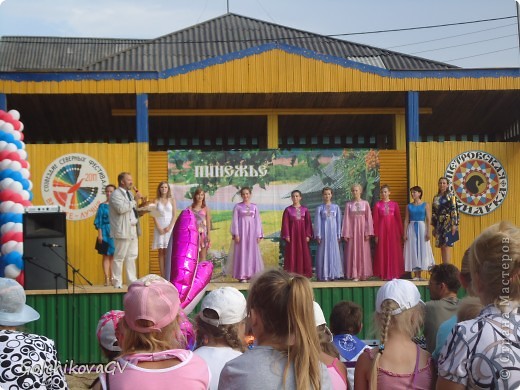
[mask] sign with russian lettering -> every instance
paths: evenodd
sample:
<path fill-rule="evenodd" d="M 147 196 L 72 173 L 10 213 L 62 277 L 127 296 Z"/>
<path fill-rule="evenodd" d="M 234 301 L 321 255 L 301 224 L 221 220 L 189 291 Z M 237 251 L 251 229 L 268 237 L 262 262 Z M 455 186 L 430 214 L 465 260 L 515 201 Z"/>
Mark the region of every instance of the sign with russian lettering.
<path fill-rule="evenodd" d="M 59 205 L 61 209 L 66 212 L 66 216 L 68 220 L 81 220 L 94 216 L 99 205 L 106 200 L 104 193 L 104 189 L 108 182 L 108 176 L 102 165 L 97 161 L 91 157 L 83 154 L 75 153 L 60 156 L 48 165 L 44 172 L 41 183 L 42 196 L 45 204 L 52 205 Z"/>
<path fill-rule="evenodd" d="M 507 194 L 508 188 L 508 181 L 506 171 L 498 159 L 492 155 L 483 151 L 467 151 L 458 155 L 448 164 L 445 175 L 451 182 L 455 193 L 459 201 L 459 210 L 463 213 L 476 216 L 490 213 L 500 206 L 503 202 Z"/>

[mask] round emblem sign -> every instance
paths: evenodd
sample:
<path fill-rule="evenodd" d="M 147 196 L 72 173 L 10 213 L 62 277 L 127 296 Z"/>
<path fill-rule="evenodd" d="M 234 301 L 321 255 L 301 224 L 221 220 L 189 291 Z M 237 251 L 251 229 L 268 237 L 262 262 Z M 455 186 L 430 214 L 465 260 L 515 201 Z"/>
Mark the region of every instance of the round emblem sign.
<path fill-rule="evenodd" d="M 88 218 L 95 214 L 100 203 L 105 202 L 104 189 L 108 182 L 108 176 L 105 170 L 99 162 L 89 156 L 82 154 L 68 154 L 60 157 L 55 160 L 46 168 L 42 178 L 41 190 L 44 202 L 49 205 L 59 205 L 61 209 L 65 211 L 69 220 L 80 220 Z"/>
<path fill-rule="evenodd" d="M 507 175 L 501 163 L 491 154 L 481 151 L 467 151 L 456 156 L 449 164 L 444 175 L 452 182 L 454 192 L 458 198 L 460 206 L 459 210 L 464 213 L 472 215 L 483 215 L 491 212 L 501 205 L 507 195 L 508 185 Z"/>

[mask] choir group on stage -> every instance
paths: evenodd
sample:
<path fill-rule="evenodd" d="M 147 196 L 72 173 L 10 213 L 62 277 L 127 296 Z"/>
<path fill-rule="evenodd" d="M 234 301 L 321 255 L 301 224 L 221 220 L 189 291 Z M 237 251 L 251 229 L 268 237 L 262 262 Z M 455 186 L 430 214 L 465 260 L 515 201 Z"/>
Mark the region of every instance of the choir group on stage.
<path fill-rule="evenodd" d="M 414 273 L 414 279 L 418 281 L 421 271 L 428 270 L 434 263 L 429 226 L 432 221 L 431 210 L 428 204 L 422 200 L 422 189 L 416 185 L 409 190 L 413 201 L 407 205 L 403 227 L 399 205 L 390 199 L 390 189 L 388 185 L 381 186 L 381 198 L 372 209 L 367 201 L 362 199 L 362 186 L 356 183 L 351 189 L 352 199 L 346 203 L 343 214 L 339 206 L 332 202 L 333 189 L 325 186 L 322 191 L 323 203 L 316 208 L 313 227 L 310 210 L 301 204 L 302 194 L 298 189 L 291 192 L 292 204 L 285 209 L 282 217 L 281 238 L 284 242 L 284 269 L 308 277 L 312 277 L 312 262 L 309 244 L 312 239 L 316 241 L 315 273 L 317 281 L 331 281 L 341 279 L 356 281 L 366 280 L 374 276 L 384 280 L 402 277 L 405 271 Z M 231 232 L 234 244 L 230 253 L 229 273 L 241 282 L 246 282 L 256 273 L 264 269 L 259 246 L 260 241 L 263 237 L 262 224 L 257 206 L 251 202 L 251 188 L 245 187 L 240 191 L 243 201 L 234 206 Z M 374 261 L 372 261 L 371 238 L 375 241 Z"/>

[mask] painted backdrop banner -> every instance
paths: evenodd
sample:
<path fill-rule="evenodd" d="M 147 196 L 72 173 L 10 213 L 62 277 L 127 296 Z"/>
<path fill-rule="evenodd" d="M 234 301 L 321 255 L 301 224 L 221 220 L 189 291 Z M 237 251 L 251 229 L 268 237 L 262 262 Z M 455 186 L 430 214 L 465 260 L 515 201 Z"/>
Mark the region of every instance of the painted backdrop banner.
<path fill-rule="evenodd" d="M 207 256 L 215 262 L 214 279 L 222 273 L 222 265 L 227 259 L 231 242 L 230 228 L 233 206 L 241 201 L 240 188 L 247 186 L 252 188 L 252 202 L 256 203 L 261 213 L 264 235 L 264 239 L 260 245 L 265 266 L 275 266 L 282 261 L 280 246 L 280 236 L 281 220 L 284 208 L 291 204 L 290 193 L 294 190 L 300 190 L 302 194 L 302 204 L 309 208 L 312 214 L 321 202 L 321 191 L 326 185 L 334 190 L 333 202 L 339 204 L 343 210 L 345 202 L 350 198 L 350 189 L 353 184 L 360 183 L 364 189 L 363 198 L 373 204 L 379 196 L 379 166 L 378 151 L 369 149 L 284 150 L 270 150 L 222 151 L 213 152 L 192 150 L 168 151 L 168 175 L 179 210 L 190 206 L 193 193 L 197 187 L 203 188 L 206 193 L 206 202 L 210 209 L 212 218 L 211 231 L 211 247 Z"/>

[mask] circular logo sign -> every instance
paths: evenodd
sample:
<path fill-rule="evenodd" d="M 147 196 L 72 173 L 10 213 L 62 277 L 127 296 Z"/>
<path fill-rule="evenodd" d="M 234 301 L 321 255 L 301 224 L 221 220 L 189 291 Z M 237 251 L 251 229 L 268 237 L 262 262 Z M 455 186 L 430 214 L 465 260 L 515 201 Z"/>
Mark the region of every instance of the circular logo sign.
<path fill-rule="evenodd" d="M 508 185 L 507 175 L 503 166 L 493 155 L 482 151 L 467 151 L 456 156 L 449 164 L 446 170 L 445 175 L 452 183 L 454 191 L 460 202 L 459 210 L 464 213 L 472 215 L 483 215 L 491 212 L 501 205 L 507 195 Z"/>
<path fill-rule="evenodd" d="M 67 213 L 67 220 L 80 220 L 88 218 L 95 214 L 99 205 L 106 200 L 104 193 L 104 189 L 108 182 L 108 176 L 105 170 L 99 162 L 89 156 L 82 154 L 68 154 L 60 157 L 55 160 L 46 168 L 42 178 L 41 190 L 44 202 L 49 205 L 59 205 L 61 209 Z"/>

